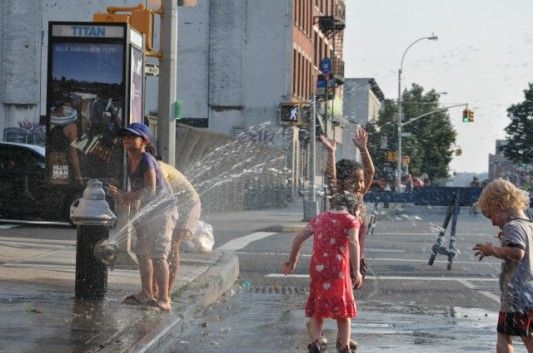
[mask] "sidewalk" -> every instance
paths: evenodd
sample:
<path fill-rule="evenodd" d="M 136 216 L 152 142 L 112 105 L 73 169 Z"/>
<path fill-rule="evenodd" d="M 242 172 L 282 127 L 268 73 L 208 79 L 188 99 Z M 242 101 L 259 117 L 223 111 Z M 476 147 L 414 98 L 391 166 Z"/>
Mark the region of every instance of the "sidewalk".
<path fill-rule="evenodd" d="M 76 228 L 34 226 L 12 227 L 6 223 L 0 227 L 0 335 L 0 353 L 45 352 L 61 353 L 66 352 L 164 352 L 172 349 L 168 345 L 176 339 L 185 318 L 214 302 L 233 285 L 238 276 L 238 258 L 231 253 L 215 250 L 209 254 L 186 253 L 182 255 L 176 290 L 173 294 L 173 309 L 171 314 L 151 311 L 147 308 L 123 304 L 122 299 L 140 289 L 140 280 L 138 270 L 115 269 L 109 272 L 107 298 L 100 302 L 77 301 L 74 296 L 76 233 Z M 217 232 L 236 233 L 249 233 L 257 231 L 295 231 L 303 227 L 303 207 L 300 201 L 283 209 L 220 213 L 207 216 L 204 220 L 213 225 L 215 236 Z"/>
<path fill-rule="evenodd" d="M 161 352 L 179 331 L 179 326 L 183 318 L 212 303 L 232 286 L 238 275 L 238 259 L 234 254 L 217 251 L 207 254 L 183 254 L 179 276 L 173 295 L 173 313 L 162 313 L 138 306 L 122 304 L 122 299 L 140 289 L 140 280 L 138 270 L 115 269 L 109 273 L 106 299 L 100 302 L 77 301 L 74 296 L 76 229 L 55 227 L 13 227 L 5 225 L 0 230 L 0 353 L 37 352 Z"/>

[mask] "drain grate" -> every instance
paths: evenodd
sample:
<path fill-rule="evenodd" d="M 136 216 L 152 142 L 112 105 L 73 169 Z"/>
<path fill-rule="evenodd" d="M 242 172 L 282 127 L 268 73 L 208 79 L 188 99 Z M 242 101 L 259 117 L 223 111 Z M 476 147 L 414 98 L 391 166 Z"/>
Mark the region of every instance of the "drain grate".
<path fill-rule="evenodd" d="M 272 294 L 295 295 L 307 295 L 309 292 L 308 288 L 299 287 L 283 286 L 270 285 L 266 286 L 252 286 L 249 288 L 242 288 L 242 291 L 247 293 L 268 294 Z"/>

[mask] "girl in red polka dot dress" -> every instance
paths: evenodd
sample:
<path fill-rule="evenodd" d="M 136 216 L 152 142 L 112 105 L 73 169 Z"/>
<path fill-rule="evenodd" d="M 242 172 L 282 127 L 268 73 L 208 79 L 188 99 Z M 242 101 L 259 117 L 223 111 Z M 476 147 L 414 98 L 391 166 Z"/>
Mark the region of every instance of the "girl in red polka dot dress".
<path fill-rule="evenodd" d="M 282 265 L 281 273 L 286 274 L 293 272 L 297 262 L 302 243 L 311 236 L 313 236 L 313 247 L 309 271 L 311 280 L 310 285 L 310 294 L 305 309 L 306 316 L 310 318 L 308 327 L 313 340 L 308 347 L 310 353 L 319 353 L 321 348 L 319 342 L 323 328 L 323 320 L 327 318 L 336 319 L 339 333 L 339 351 L 343 353 L 351 353 L 349 344 L 351 329 L 351 319 L 357 315 L 356 303 L 353 295 L 352 288 L 359 288 L 362 284 L 362 276 L 360 272 L 360 253 L 358 236 L 360 225 L 360 220 L 347 211 L 353 208 L 354 199 L 347 196 L 337 196 L 335 206 L 332 210 L 320 213 L 296 236 L 293 242 L 289 261 Z M 350 264 L 352 268 L 353 279 L 350 273 Z"/>

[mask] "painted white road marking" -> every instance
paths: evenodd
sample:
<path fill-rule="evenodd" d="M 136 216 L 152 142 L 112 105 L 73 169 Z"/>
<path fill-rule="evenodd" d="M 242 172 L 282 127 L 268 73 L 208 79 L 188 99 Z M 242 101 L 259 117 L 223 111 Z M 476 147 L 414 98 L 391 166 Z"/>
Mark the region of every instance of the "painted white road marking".
<path fill-rule="evenodd" d="M 423 263 L 427 264 L 428 260 L 426 259 L 417 259 L 395 258 L 389 258 L 373 257 L 367 256 L 366 258 L 368 262 L 393 262 L 416 263 Z M 237 255 L 268 256 L 274 256 L 287 257 L 291 254 L 284 252 L 261 252 L 241 251 L 237 251 Z M 454 261 L 453 264 L 458 265 L 470 265 L 481 264 L 486 265 L 486 263 L 481 263 L 475 259 L 471 261 Z M 438 264 L 446 264 L 449 262 L 446 260 L 437 260 L 433 263 Z M 300 254 L 300 258 L 307 258 L 311 256 L 311 254 Z M 370 249 L 377 252 L 381 252 L 381 250 L 377 249 Z M 405 250 L 396 250 L 396 252 L 405 252 Z M 369 249 L 365 249 L 365 253 L 368 252 Z M 499 264 L 495 260 L 493 264 Z"/>
<path fill-rule="evenodd" d="M 268 237 L 278 233 L 272 232 L 255 232 L 242 237 L 237 238 L 230 241 L 217 248 L 217 250 L 230 251 L 236 251 L 241 249 L 245 247 L 252 242 L 258 240 Z"/>
<path fill-rule="evenodd" d="M 0 230 L 8 230 L 13 228 L 20 227 L 20 225 L 16 224 L 0 224 Z"/>
<path fill-rule="evenodd" d="M 459 279 L 458 282 L 459 282 L 469 289 L 473 290 L 477 290 L 478 292 L 486 297 L 495 301 L 499 303 L 500 302 L 500 298 L 496 295 L 490 292 L 482 290 L 478 290 L 478 287 L 474 284 L 469 281 L 471 280 L 463 279 Z M 496 280 L 498 279 L 493 279 Z"/>
<path fill-rule="evenodd" d="M 391 280 L 399 280 L 404 281 L 408 280 L 419 281 L 475 281 L 496 282 L 500 280 L 497 278 L 486 278 L 478 277 L 474 278 L 466 277 L 450 277 L 412 276 L 377 276 L 371 275 L 365 277 L 368 279 Z M 309 274 L 291 274 L 287 275 L 275 273 L 266 274 L 265 277 L 272 278 L 309 278 Z"/>
<path fill-rule="evenodd" d="M 375 236 L 383 235 L 386 236 L 407 235 L 433 236 L 438 235 L 439 231 L 425 232 L 381 232 L 376 229 L 375 234 Z M 489 233 L 470 233 L 462 232 L 458 234 L 456 233 L 457 238 L 458 237 L 467 236 L 474 236 L 478 237 L 485 236 L 492 236 L 495 234 Z M 449 231 L 446 233 L 446 237 L 450 236 Z"/>

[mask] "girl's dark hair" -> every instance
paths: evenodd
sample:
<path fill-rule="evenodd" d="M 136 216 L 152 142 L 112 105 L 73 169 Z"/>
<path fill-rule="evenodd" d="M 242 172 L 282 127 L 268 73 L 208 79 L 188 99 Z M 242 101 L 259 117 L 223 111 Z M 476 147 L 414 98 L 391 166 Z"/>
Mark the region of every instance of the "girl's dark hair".
<path fill-rule="evenodd" d="M 353 175 L 354 172 L 358 170 L 363 169 L 363 166 L 359 163 L 353 160 L 345 159 L 340 159 L 336 164 L 336 169 L 337 179 L 341 181 L 346 179 Z"/>
<path fill-rule="evenodd" d="M 157 160 L 162 160 L 162 158 L 159 154 L 158 156 L 156 152 L 155 146 L 150 143 L 145 147 L 145 151 L 152 155 Z"/>
<path fill-rule="evenodd" d="M 356 206 L 357 208 L 357 200 L 354 194 L 338 194 L 333 197 L 331 204 L 331 209 L 334 210 L 346 210 L 351 213 L 355 212 Z"/>

